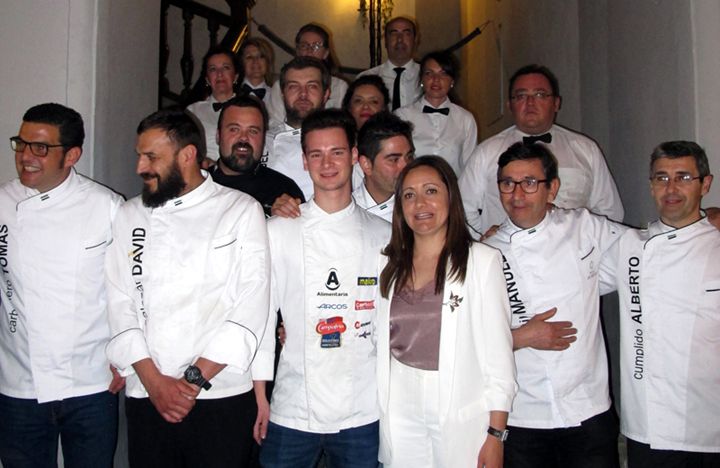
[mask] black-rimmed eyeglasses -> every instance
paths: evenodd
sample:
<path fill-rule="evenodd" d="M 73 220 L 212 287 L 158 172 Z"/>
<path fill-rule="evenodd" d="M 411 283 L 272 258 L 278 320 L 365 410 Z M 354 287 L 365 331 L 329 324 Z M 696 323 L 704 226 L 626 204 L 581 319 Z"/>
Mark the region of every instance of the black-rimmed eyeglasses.
<path fill-rule="evenodd" d="M 29 142 L 24 140 L 18 136 L 10 137 L 10 145 L 12 150 L 16 152 L 23 152 L 28 145 L 33 155 L 40 157 L 44 157 L 48 155 L 49 148 L 62 147 L 65 145 L 59 144 L 55 144 L 55 145 L 42 142 Z"/>

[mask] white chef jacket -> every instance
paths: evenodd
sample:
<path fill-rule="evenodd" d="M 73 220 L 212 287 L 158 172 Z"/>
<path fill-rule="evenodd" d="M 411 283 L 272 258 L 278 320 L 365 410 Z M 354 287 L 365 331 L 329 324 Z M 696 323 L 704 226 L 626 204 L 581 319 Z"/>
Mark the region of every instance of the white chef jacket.
<path fill-rule="evenodd" d="M 180 378 L 187 367 L 201 357 L 228 366 L 212 379 L 212 388 L 199 394 L 198 398 L 220 398 L 244 393 L 252 389 L 252 379 L 248 371 L 266 326 L 269 295 L 269 262 L 264 214 L 259 204 L 249 195 L 217 184 L 203 171 L 205 181 L 192 191 L 153 209 L 144 207 L 139 196 L 127 202 L 119 212 L 113 227 L 114 241 L 108 252 L 106 275 L 112 338 L 106 349 L 109 359 L 127 379 L 126 394 L 131 397 L 142 398 L 149 396 L 131 364 L 150 357 L 163 375 Z M 252 373 L 256 380 L 268 380 L 272 375 L 272 367 L 253 366 Z"/>
<path fill-rule="evenodd" d="M 292 179 L 298 186 L 303 193 L 305 200 L 309 200 L 314 192 L 313 184 L 308 171 L 303 168 L 303 152 L 301 144 L 301 128 L 295 129 L 286 123 L 272 124 L 266 135 L 265 148 L 265 154 L 261 161 L 268 167 L 279 172 Z"/>
<path fill-rule="evenodd" d="M 621 384 L 621 431 L 629 438 L 649 445 L 654 449 L 720 453 L 720 275 L 720 234 L 705 218 L 684 228 L 676 229 L 659 222 L 652 223 L 645 231 L 630 230 L 618 242 L 617 284 L 620 300 L 621 351 L 620 356 Z"/>
<path fill-rule="evenodd" d="M 0 272 L 1 286 L 0 312 L 4 318 L 0 327 L 0 393 L 15 398 L 36 399 L 41 403 L 107 391 L 111 376 L 104 350 L 110 336 L 106 313 L 106 297 L 103 276 L 105 251 L 112 240 L 111 223 L 123 199 L 110 190 L 76 173 L 73 169 L 65 180 L 52 190 L 42 193 L 24 186 L 17 179 L 0 186 Z"/>
<path fill-rule="evenodd" d="M 543 429 L 573 427 L 590 418 L 607 410 L 610 406 L 606 352 L 600 324 L 599 296 L 614 289 L 614 285 L 609 282 L 600 282 L 600 260 L 620 237 L 625 228 L 602 217 L 593 215 L 584 209 L 568 210 L 556 208 L 548 212 L 543 220 L 535 227 L 524 230 L 505 220 L 495 235 L 487 239 L 487 243 L 501 250 L 504 257 L 504 270 L 511 310 L 513 328 L 519 327 L 535 315 L 557 306 L 557 312 L 552 321 L 571 321 L 577 330 L 577 340 L 565 351 L 545 351 L 526 347 L 515 352 L 519 390 L 514 401 L 508 424 L 519 427 Z"/>
<path fill-rule="evenodd" d="M 400 79 L 400 103 L 401 107 L 416 102 L 422 95 L 422 91 L 419 84 L 420 66 L 417 62 L 412 60 L 401 66 L 405 68 Z M 389 92 L 390 100 L 387 107 L 392 107 L 394 84 L 396 76 L 395 67 L 389 60 L 380 65 L 360 73 L 357 77 L 368 75 L 377 75 L 381 77 Z"/>
<path fill-rule="evenodd" d="M 312 201 L 301 205 L 301 217 L 293 219 L 276 217 L 269 220 L 268 229 L 272 263 L 271 311 L 281 310 L 287 337 L 280 356 L 272 397 L 270 421 L 293 429 L 317 433 L 330 433 L 371 423 L 378 419 L 376 376 L 376 351 L 373 333 L 379 289 L 378 258 L 390 235 L 390 225 L 378 217 L 368 214 L 353 202 L 341 211 L 329 215 Z M 263 343 L 263 348 L 275 348 L 270 335 Z M 325 333 L 333 326 L 340 331 L 333 335 Z"/>
<path fill-rule="evenodd" d="M 286 112 L 279 78 L 268 92 L 270 98 L 266 97 L 265 102 L 271 122 L 275 123 L 280 122 L 284 122 L 286 118 Z M 343 99 L 348 88 L 347 82 L 339 77 L 331 76 L 330 93 L 329 98 L 324 107 L 327 108 L 341 108 Z"/>
<path fill-rule="evenodd" d="M 187 111 L 191 112 L 198 120 L 202 125 L 206 143 L 206 157 L 216 162 L 219 157 L 219 147 L 216 138 L 220 110 L 216 111 L 213 108 L 213 104 L 218 102 L 211 94 L 206 100 L 193 103 L 187 107 Z"/>
<path fill-rule="evenodd" d="M 360 186 L 354 190 L 352 195 L 355 202 L 358 206 L 364 209 L 368 212 L 382 218 L 388 222 L 392 223 L 393 212 L 395 203 L 394 194 L 387 200 L 378 204 L 367 190 L 364 183 L 360 183 Z"/>
<path fill-rule="evenodd" d="M 622 203 L 614 181 L 601 151 L 597 144 L 590 138 L 554 124 L 549 131 L 552 136 L 552 142 L 546 145 L 556 157 L 559 169 L 560 189 L 554 204 L 562 208 L 585 208 L 599 215 L 604 215 L 613 220 L 622 221 L 624 214 Z M 503 152 L 527 135 L 519 130 L 515 125 L 482 142 L 475 150 L 460 177 L 459 183 L 468 222 L 477 233 L 485 233 L 491 226 L 502 223 L 506 216 L 501 204 L 497 184 L 498 159 Z"/>
<path fill-rule="evenodd" d="M 419 156 L 428 155 L 435 155 L 443 157 L 451 166 L 457 175 L 461 175 L 468 160 L 477 146 L 477 127 L 474 118 L 471 113 L 446 99 L 438 108 L 448 108 L 449 112 L 447 116 L 440 113 L 423 113 L 423 106 L 433 107 L 424 97 L 416 102 L 395 110 L 396 115 L 402 119 L 413 123 L 413 141 L 415 148 L 415 154 Z"/>

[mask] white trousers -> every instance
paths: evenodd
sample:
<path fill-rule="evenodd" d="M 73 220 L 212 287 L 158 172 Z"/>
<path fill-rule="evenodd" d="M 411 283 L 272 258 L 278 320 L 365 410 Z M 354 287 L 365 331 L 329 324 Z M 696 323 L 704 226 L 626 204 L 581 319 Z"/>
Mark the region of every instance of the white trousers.
<path fill-rule="evenodd" d="M 389 403 L 387 414 L 392 452 L 392 464 L 386 464 L 384 468 L 444 468 L 440 459 L 439 390 L 439 372 L 412 368 L 391 357 Z"/>

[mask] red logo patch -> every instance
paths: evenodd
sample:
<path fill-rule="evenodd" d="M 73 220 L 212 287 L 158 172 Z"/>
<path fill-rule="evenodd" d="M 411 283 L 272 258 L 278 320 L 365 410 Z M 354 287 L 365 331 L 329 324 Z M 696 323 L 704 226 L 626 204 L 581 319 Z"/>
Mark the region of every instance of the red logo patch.
<path fill-rule="evenodd" d="M 355 310 L 370 310 L 375 309 L 374 302 L 374 300 L 364 301 L 356 300 L 355 303 Z"/>
<path fill-rule="evenodd" d="M 341 317 L 333 317 L 325 320 L 321 320 L 316 327 L 316 332 L 322 335 L 325 335 L 335 333 L 344 333 L 346 330 L 346 326 L 343 321 Z"/>

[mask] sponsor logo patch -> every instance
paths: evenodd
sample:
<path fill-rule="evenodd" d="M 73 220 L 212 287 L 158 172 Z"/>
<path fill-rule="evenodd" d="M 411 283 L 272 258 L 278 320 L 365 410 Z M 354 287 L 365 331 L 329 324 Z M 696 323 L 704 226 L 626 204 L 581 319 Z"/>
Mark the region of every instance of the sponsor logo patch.
<path fill-rule="evenodd" d="M 321 335 L 321 348 L 336 348 L 341 346 L 341 336 L 346 330 L 346 326 L 343 321 L 342 317 L 338 316 L 320 320 L 316 326 L 316 332 Z"/>
<path fill-rule="evenodd" d="M 377 284 L 377 277 L 358 277 L 357 281 L 357 285 L 360 286 L 376 286 Z"/>
<path fill-rule="evenodd" d="M 333 291 L 337 290 L 340 286 L 340 282 L 338 277 L 337 270 L 333 268 L 331 268 L 328 273 L 328 276 L 325 285 L 327 289 Z"/>
<path fill-rule="evenodd" d="M 355 303 L 355 310 L 371 310 L 375 309 L 374 300 L 364 301 L 356 300 Z"/>

